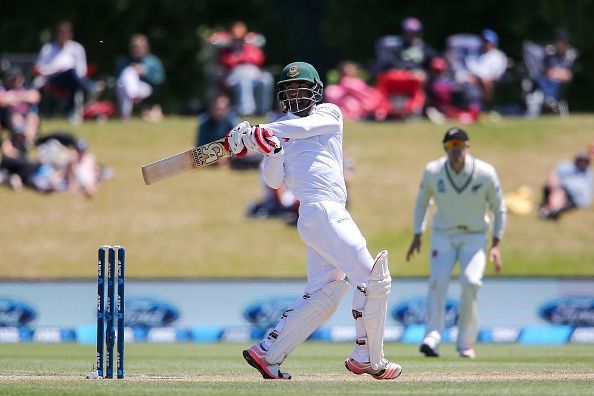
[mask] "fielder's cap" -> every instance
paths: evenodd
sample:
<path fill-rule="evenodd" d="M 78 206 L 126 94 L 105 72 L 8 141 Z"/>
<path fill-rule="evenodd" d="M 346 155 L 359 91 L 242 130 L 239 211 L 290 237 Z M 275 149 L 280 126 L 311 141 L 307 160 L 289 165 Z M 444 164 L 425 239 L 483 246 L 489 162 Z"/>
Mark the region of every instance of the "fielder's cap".
<path fill-rule="evenodd" d="M 412 17 L 406 17 L 402 22 L 402 30 L 405 32 L 412 32 L 410 33 L 418 32 L 422 31 L 423 27 L 421 22 L 416 18 Z"/>
<path fill-rule="evenodd" d="M 490 29 L 484 29 L 481 34 L 481 37 L 486 41 L 491 43 L 495 45 L 499 45 L 499 39 L 498 34 L 494 31 Z"/>
<path fill-rule="evenodd" d="M 455 140 L 468 141 L 469 139 L 468 134 L 462 129 L 458 127 L 454 127 L 452 128 L 451 128 L 447 131 L 446 132 L 442 141 L 444 143 L 451 140 Z"/>

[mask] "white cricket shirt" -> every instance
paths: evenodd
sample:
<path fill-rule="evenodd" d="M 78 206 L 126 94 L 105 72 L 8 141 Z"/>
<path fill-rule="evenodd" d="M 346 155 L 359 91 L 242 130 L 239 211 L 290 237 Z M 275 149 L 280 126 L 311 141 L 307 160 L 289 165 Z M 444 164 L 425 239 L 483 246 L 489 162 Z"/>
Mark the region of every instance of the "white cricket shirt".
<path fill-rule="evenodd" d="M 46 43 L 41 49 L 35 66 L 40 70 L 41 74 L 46 76 L 65 71 L 70 69 L 74 69 L 79 77 L 84 77 L 87 73 L 87 66 L 86 53 L 82 45 L 72 40 L 68 40 L 62 48 L 55 42 Z"/>
<path fill-rule="evenodd" d="M 467 155 L 464 168 L 457 174 L 451 168 L 445 156 L 426 165 L 414 212 L 414 233 L 422 233 L 425 229 L 425 220 L 427 208 L 432 198 L 437 208 L 432 221 L 432 232 L 452 235 L 462 233 L 486 232 L 490 225 L 488 210 L 493 213 L 493 236 L 501 239 L 503 235 L 506 221 L 506 210 L 501 187 L 495 169 L 489 164 Z"/>
<path fill-rule="evenodd" d="M 300 117 L 290 113 L 271 123 L 261 125 L 280 139 L 284 150 L 284 154 L 276 158 L 265 157 L 262 164 L 262 173 L 264 181 L 272 188 L 278 188 L 284 180 L 288 188 L 302 204 L 323 201 L 333 201 L 346 204 L 347 195 L 343 171 L 343 122 L 341 110 L 336 105 L 327 103 L 315 106 L 311 114 L 305 117 Z"/>

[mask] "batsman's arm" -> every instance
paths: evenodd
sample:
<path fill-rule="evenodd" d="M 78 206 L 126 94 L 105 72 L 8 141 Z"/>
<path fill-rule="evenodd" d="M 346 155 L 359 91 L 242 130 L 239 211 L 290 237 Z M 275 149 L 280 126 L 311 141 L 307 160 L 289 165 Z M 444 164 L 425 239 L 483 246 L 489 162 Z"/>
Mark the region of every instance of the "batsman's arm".
<path fill-rule="evenodd" d="M 149 164 L 142 167 L 142 173 L 146 186 L 164 179 L 170 178 L 179 174 L 215 163 L 219 160 L 230 156 L 230 152 L 225 146 L 225 137 L 218 140 Z"/>
<path fill-rule="evenodd" d="M 342 113 L 336 105 L 326 103 L 317 106 L 314 112 L 306 117 L 296 118 L 292 118 L 261 125 L 260 126 L 273 132 L 275 136 L 282 138 L 299 139 L 328 134 L 335 134 L 338 130 L 342 134 L 343 124 Z"/>

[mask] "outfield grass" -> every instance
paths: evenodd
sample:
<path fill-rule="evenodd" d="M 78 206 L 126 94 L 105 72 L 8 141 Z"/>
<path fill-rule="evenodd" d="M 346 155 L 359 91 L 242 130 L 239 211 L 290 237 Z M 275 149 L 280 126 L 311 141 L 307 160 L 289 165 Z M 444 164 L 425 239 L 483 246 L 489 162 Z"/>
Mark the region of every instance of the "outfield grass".
<path fill-rule="evenodd" d="M 102 163 L 116 169 L 116 177 L 102 185 L 96 199 L 88 200 L 78 195 L 59 194 L 41 195 L 28 190 L 18 194 L 0 187 L 0 199 L 3 208 L 0 235 L 0 277 L 7 279 L 26 278 L 92 278 L 95 274 L 96 247 L 102 244 L 121 244 L 127 247 L 128 275 L 135 278 L 234 277 L 305 277 L 305 249 L 295 230 L 279 221 L 248 220 L 244 215 L 247 204 L 261 197 L 257 172 L 235 172 L 218 168 L 204 169 L 147 187 L 143 184 L 140 167 L 144 164 L 191 147 L 194 140 L 196 119 L 171 117 L 158 125 L 135 120 L 125 123 L 114 121 L 104 124 L 88 123 L 75 128 L 58 121 L 44 122 L 43 130 L 69 129 L 86 138 Z M 391 251 L 391 269 L 394 276 L 425 276 L 428 271 L 428 239 L 424 240 L 422 255 L 409 264 L 403 260 L 411 238 L 412 210 L 424 163 L 443 155 L 440 143 L 445 127 L 420 121 L 407 123 L 347 122 L 345 130 L 345 149 L 356 161 L 356 175 L 350 187 L 351 212 L 367 239 L 372 253 L 385 248 Z M 468 127 L 475 156 L 496 165 L 505 192 L 529 185 L 537 194 L 546 175 L 559 159 L 570 158 L 575 151 L 594 141 L 594 115 L 577 115 L 569 118 L 545 117 L 538 120 L 505 119 L 497 123 L 486 122 Z M 558 223 L 538 221 L 534 212 L 527 216 L 511 216 L 502 249 L 505 275 L 552 276 L 594 276 L 592 233 L 594 210 L 590 208 L 569 214 Z M 489 266 L 487 274 L 492 275 L 494 270 Z"/>
<path fill-rule="evenodd" d="M 417 351 L 417 346 L 394 344 L 386 345 L 386 356 L 402 364 L 404 373 L 396 381 L 377 381 L 367 376 L 356 376 L 346 371 L 342 362 L 351 349 L 351 344 L 327 344 L 305 343 L 282 366 L 294 376 L 292 381 L 266 381 L 252 368 L 247 365 L 240 354 L 245 344 L 181 345 L 130 344 L 126 346 L 126 380 L 90 380 L 84 379 L 94 360 L 94 347 L 74 344 L 32 344 L 0 345 L 0 394 L 27 394 L 50 395 L 85 394 L 285 394 L 307 395 L 350 394 L 356 395 L 379 394 L 525 394 L 546 395 L 594 393 L 594 345 L 573 345 L 554 347 L 506 345 L 478 345 L 479 358 L 473 361 L 457 358 L 451 345 L 442 346 L 443 357 L 436 359 L 423 358 Z"/>

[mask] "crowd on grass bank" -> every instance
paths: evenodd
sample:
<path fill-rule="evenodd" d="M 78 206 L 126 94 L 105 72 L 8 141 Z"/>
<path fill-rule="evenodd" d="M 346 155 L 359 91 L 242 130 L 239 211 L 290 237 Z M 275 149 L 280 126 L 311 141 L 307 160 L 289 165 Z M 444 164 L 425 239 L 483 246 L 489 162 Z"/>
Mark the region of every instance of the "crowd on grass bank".
<path fill-rule="evenodd" d="M 528 117 L 535 117 L 546 111 L 566 115 L 568 110 L 565 92 L 572 80 L 578 51 L 570 45 L 571 37 L 568 29 L 560 28 L 553 32 L 549 43 L 524 42 L 522 60 L 512 60 L 505 55 L 506 46 L 495 30 L 486 28 L 480 32 L 455 34 L 445 38 L 443 51 L 435 49 L 423 39 L 423 24 L 418 18 L 408 17 L 401 21 L 400 31 L 377 39 L 374 59 L 364 66 L 348 60 L 337 60 L 337 69 L 327 74 L 324 100 L 338 105 L 346 119 L 374 120 L 426 118 L 439 125 L 449 120 L 463 124 L 478 122 L 485 113 L 494 119 L 509 112 L 521 113 Z M 166 71 L 158 55 L 152 53 L 148 35 L 137 33 L 128 38 L 129 52 L 114 60 L 113 78 L 96 79 L 93 65 L 87 63 L 85 46 L 75 40 L 73 24 L 68 21 L 60 21 L 55 27 L 52 39 L 42 46 L 29 71 L 16 66 L 4 70 L 0 91 L 0 138 L 2 142 L 2 161 L 0 165 L 0 181 L 16 190 L 25 185 L 43 192 L 60 190 L 82 191 L 91 198 L 95 193 L 97 183 L 111 173 L 102 171 L 82 140 L 73 135 L 66 139 L 62 133 L 42 133 L 40 120 L 60 113 L 75 125 L 86 119 L 101 120 L 116 116 L 125 121 L 137 112 L 147 121 L 158 122 L 163 118 L 158 92 L 166 83 Z M 235 21 L 225 29 L 209 35 L 203 44 L 208 57 L 205 67 L 208 100 L 205 110 L 199 117 L 196 144 L 200 145 L 223 137 L 239 120 L 238 116 L 260 115 L 272 120 L 280 114 L 274 106 L 274 78 L 278 71 L 266 63 L 265 34 L 250 31 L 245 22 Z M 265 191 L 264 200 L 253 205 L 248 211 L 257 218 L 271 201 L 276 205 L 268 212 L 295 212 L 296 203 L 290 199 L 290 192 Z M 497 106 L 497 92 L 504 84 L 521 84 L 523 106 L 519 109 L 503 109 Z M 253 168 L 258 166 L 259 158 L 246 158 L 231 165 L 237 168 Z"/>

